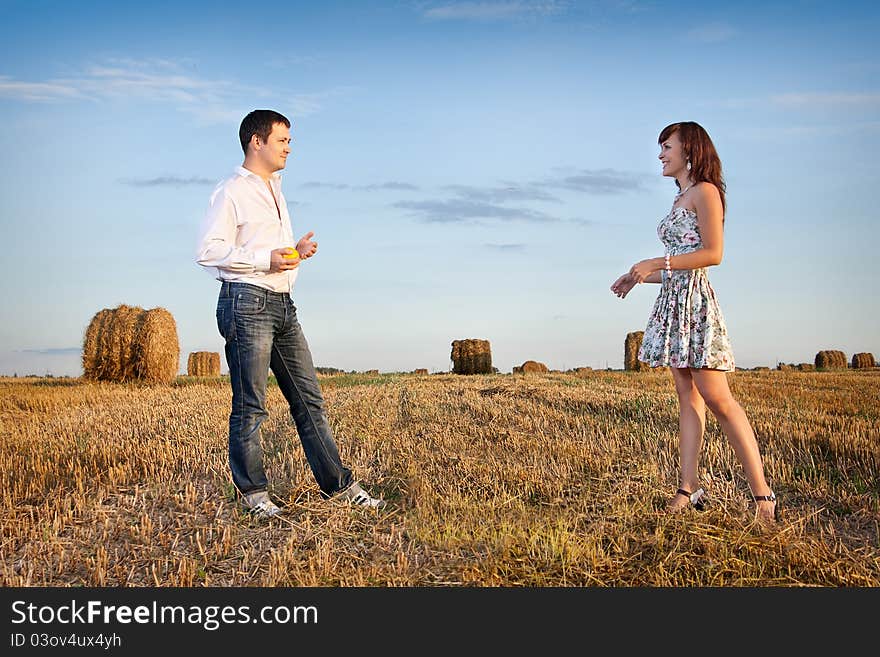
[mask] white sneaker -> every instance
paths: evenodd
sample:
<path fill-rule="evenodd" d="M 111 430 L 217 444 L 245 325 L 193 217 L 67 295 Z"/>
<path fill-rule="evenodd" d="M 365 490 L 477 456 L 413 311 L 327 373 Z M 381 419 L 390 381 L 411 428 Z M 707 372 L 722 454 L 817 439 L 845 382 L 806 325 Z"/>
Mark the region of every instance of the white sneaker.
<path fill-rule="evenodd" d="M 356 481 L 346 489 L 334 495 L 332 499 L 348 503 L 354 505 L 372 508 L 382 509 L 388 506 L 384 500 L 370 496 Z"/>
<path fill-rule="evenodd" d="M 272 502 L 266 491 L 259 491 L 253 493 L 242 495 L 242 506 L 254 516 L 261 519 L 265 519 L 273 517 L 283 512 L 279 507 Z"/>

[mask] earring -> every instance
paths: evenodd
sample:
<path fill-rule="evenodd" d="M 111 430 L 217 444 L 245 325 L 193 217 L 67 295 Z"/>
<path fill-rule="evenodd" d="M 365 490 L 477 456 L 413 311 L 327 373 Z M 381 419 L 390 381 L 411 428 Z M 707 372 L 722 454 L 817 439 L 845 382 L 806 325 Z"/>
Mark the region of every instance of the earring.
<path fill-rule="evenodd" d="M 686 166 L 687 171 L 689 171 L 689 173 L 692 169 L 692 165 L 690 161 L 691 160 L 688 160 Z"/>

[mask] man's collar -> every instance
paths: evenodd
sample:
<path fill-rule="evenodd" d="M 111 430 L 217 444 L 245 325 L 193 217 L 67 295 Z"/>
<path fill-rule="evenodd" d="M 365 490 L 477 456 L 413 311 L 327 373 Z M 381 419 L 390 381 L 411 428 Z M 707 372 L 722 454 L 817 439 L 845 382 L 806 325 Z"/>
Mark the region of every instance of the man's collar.
<path fill-rule="evenodd" d="M 262 179 L 259 175 L 243 166 L 236 167 L 236 171 L 240 176 L 247 177 L 251 176 L 256 177 Z M 276 181 L 280 182 L 282 178 L 281 172 L 276 171 L 271 174 L 270 178 Z"/>

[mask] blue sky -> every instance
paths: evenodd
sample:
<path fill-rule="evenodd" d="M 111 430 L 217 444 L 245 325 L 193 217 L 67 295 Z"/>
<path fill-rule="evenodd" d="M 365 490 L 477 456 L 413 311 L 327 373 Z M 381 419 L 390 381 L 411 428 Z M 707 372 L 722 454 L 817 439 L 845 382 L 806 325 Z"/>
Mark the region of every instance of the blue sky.
<path fill-rule="evenodd" d="M 243 161 L 236 133 L 242 116 L 254 108 L 274 108 L 293 120 L 294 151 L 283 174 L 295 235 L 314 230 L 320 251 L 302 267 L 293 296 L 317 365 L 352 370 L 449 370 L 452 339 L 490 339 L 494 365 L 504 372 L 530 358 L 556 369 L 622 367 L 625 333 L 643 329 L 658 289 L 645 284 L 620 301 L 608 286 L 637 260 L 663 255 L 655 228 L 671 204 L 675 184 L 659 174 L 657 135 L 670 122 L 694 119 L 709 131 L 721 156 L 728 188 L 724 262 L 710 271 L 740 367 L 811 361 L 820 348 L 880 354 L 877 260 L 880 123 L 880 11 L 872 3 L 810 2 L 677 3 L 626 1 L 566 2 L 292 2 L 247 9 L 233 2 L 53 2 L 0 0 L 0 144 L 6 157 L 0 184 L 0 220 L 7 238 L 2 273 L 8 292 L 0 326 L 0 374 L 79 375 L 83 334 L 95 312 L 121 304 L 167 308 L 176 319 L 183 372 L 189 351 L 224 351 L 214 318 L 217 284 L 193 260 L 196 235 L 213 186 Z"/>

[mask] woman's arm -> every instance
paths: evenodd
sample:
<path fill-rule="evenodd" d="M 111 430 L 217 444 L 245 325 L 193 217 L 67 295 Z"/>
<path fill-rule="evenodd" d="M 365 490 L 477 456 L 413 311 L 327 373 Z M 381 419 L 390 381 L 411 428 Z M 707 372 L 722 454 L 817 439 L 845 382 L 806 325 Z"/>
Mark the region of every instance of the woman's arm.
<path fill-rule="evenodd" d="M 701 183 L 694 188 L 693 197 L 702 244 L 701 248 L 686 254 L 670 256 L 670 270 L 691 270 L 721 264 L 723 253 L 723 208 L 718 190 L 712 183 Z M 658 273 L 665 268 L 665 257 L 645 259 L 635 264 L 629 272 L 638 282 L 650 282 L 647 277 L 654 273 Z"/>

